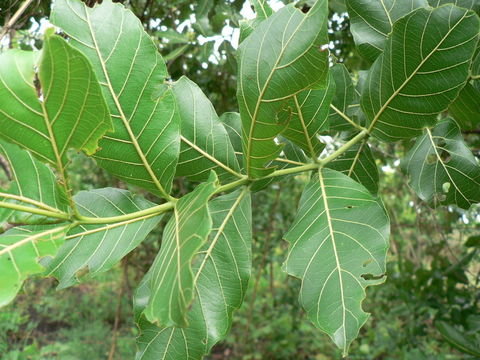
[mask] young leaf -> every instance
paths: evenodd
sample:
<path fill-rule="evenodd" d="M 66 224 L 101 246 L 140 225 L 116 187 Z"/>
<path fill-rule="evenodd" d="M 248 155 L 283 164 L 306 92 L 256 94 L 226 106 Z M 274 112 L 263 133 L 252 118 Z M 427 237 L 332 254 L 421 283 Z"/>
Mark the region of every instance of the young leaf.
<path fill-rule="evenodd" d="M 444 119 L 432 130 L 426 128 L 423 135 L 418 138 L 414 146 L 407 154 L 402 166 L 410 177 L 410 184 L 419 197 L 428 202 L 436 200 L 445 205 L 454 204 L 464 209 L 468 209 L 471 204 L 480 202 L 480 166 L 470 150 L 463 141 L 462 133 L 453 119 Z"/>
<path fill-rule="evenodd" d="M 39 259 L 46 256 L 55 256 L 59 246 L 63 243 L 66 230 L 71 225 L 56 226 L 28 227 L 17 227 L 9 230 L 0 236 L 0 267 L 2 276 L 0 278 L 0 307 L 8 304 L 16 295 L 20 289 L 23 282 L 29 275 L 37 274 L 43 272 L 43 268 L 38 262 Z"/>
<path fill-rule="evenodd" d="M 194 297 L 194 277 L 191 266 L 192 260 L 198 250 L 205 242 L 212 228 L 212 222 L 207 203 L 217 187 L 217 177 L 213 171 L 207 182 L 201 184 L 193 191 L 176 202 L 172 217 L 167 224 L 164 231 L 161 248 L 150 270 L 151 276 L 149 283 L 151 295 L 144 312 L 148 321 L 163 326 L 187 326 L 187 310 Z"/>
<path fill-rule="evenodd" d="M 63 212 L 68 213 L 68 208 L 69 204 L 63 187 L 59 186 L 54 174 L 48 167 L 36 159 L 27 151 L 22 149 L 17 146 L 0 140 L 0 155 L 7 161 L 11 173 L 12 181 L 8 190 L 4 191 L 9 201 L 18 201 L 18 204 L 54 212 Z M 31 222 L 32 213 L 22 218 L 22 222 Z M 12 197 L 7 195 L 13 195 Z"/>
<path fill-rule="evenodd" d="M 448 109 L 450 114 L 460 126 L 464 130 L 472 130 L 477 128 L 480 123 L 480 91 L 476 89 L 472 84 L 467 83 L 458 96 Z"/>
<path fill-rule="evenodd" d="M 364 186 L 373 194 L 377 194 L 378 190 L 379 175 L 376 163 L 370 148 L 367 142 L 363 141 L 362 143 L 353 146 L 342 155 L 327 165 L 328 168 L 341 172 L 350 177 Z"/>
<path fill-rule="evenodd" d="M 52 34 L 48 31 L 44 40 L 44 46 L 41 54 L 16 50 L 7 51 L 0 56 L 0 117 L 1 137 L 28 150 L 38 159 L 55 167 L 62 174 L 67 163 L 67 150 L 74 148 L 91 154 L 96 151 L 98 141 L 112 126 L 110 116 L 98 82 L 89 62 L 79 51 L 73 48 L 60 37 Z M 35 83 L 35 67 L 38 63 L 39 85 Z"/>
<path fill-rule="evenodd" d="M 330 76 L 325 89 L 312 89 L 303 91 L 294 96 L 289 105 L 288 114 L 290 117 L 287 128 L 283 131 L 282 136 L 290 140 L 301 148 L 312 158 L 317 159 L 324 147 L 317 137 L 317 133 L 327 131 L 329 127 L 328 118 L 330 107 L 335 91 L 335 84 Z"/>
<path fill-rule="evenodd" d="M 226 130 L 220 121 L 212 104 L 197 85 L 187 78 L 182 76 L 173 86 L 173 90 L 177 103 L 181 120 L 181 138 L 182 142 L 180 156 L 175 176 L 186 176 L 194 180 L 206 180 L 211 170 L 215 171 L 221 179 L 229 174 L 238 176 L 239 166 L 237 162 L 234 150 L 231 144 Z"/>
<path fill-rule="evenodd" d="M 389 220 L 381 203 L 362 186 L 344 174 L 328 169 L 321 169 L 313 178 L 304 191 L 301 199 L 298 213 L 296 219 L 285 237 L 290 245 L 288 257 L 285 263 L 285 268 L 288 273 L 301 279 L 302 283 L 300 301 L 305 309 L 310 320 L 323 331 L 328 334 L 346 356 L 350 344 L 356 337 L 361 327 L 367 320 L 368 314 L 363 311 L 361 306 L 367 286 L 378 284 L 384 281 L 385 265 L 389 233 Z"/>
<path fill-rule="evenodd" d="M 265 164 L 274 159 L 281 152 L 281 147 L 275 143 L 274 138 L 286 128 L 287 123 L 279 121 L 278 114 L 289 105 L 285 100 L 302 91 L 315 86 L 325 86 L 328 72 L 328 51 L 322 51 L 319 46 L 326 43 L 327 0 L 318 0 L 306 15 L 289 4 L 262 22 L 258 26 L 239 47 L 238 52 L 239 71 L 237 95 L 242 123 L 242 133 L 246 172 L 250 178 L 259 178 L 272 172 L 274 168 L 265 168 Z"/>
<path fill-rule="evenodd" d="M 179 119 L 172 91 L 163 83 L 168 75 L 165 64 L 150 36 L 145 32 L 142 25 L 135 15 L 121 5 L 110 0 L 105 0 L 91 9 L 79 0 L 57 0 L 51 18 L 52 22 L 63 29 L 71 40 L 72 45 L 79 49 L 90 59 L 103 87 L 114 122 L 114 132 L 103 138 L 100 143 L 101 149 L 95 157 L 99 165 L 121 179 L 168 198 L 180 148 Z"/>
<path fill-rule="evenodd" d="M 185 328 L 160 328 L 150 323 L 143 317 L 137 319 L 142 333 L 138 339 L 139 351 L 136 356 L 138 360 L 155 360 L 160 358 L 176 360 L 180 358 L 184 359 L 199 360 L 209 353 L 213 345 L 224 339 L 231 326 L 233 311 L 239 308 L 243 300 L 246 290 L 251 271 L 251 211 L 250 196 L 246 188 L 217 198 L 210 202 L 209 207 L 213 223 L 213 230 L 207 242 L 197 257 L 193 269 L 195 276 L 195 289 L 196 297 L 188 314 L 189 327 Z M 136 297 L 136 313 L 140 314 L 148 301 L 149 294 L 148 281 L 144 281 L 137 292 Z"/>
<path fill-rule="evenodd" d="M 162 217 L 148 214 L 143 216 L 109 224 L 95 225 L 80 225 L 71 230 L 66 237 L 67 241 L 60 249 L 57 256 L 45 263 L 47 274 L 55 276 L 59 281 L 59 289 L 74 285 L 78 280 L 76 275 L 88 269 L 91 276 L 108 270 L 122 259 L 125 255 L 138 246 L 158 223 Z M 125 190 L 109 188 L 79 192 L 74 198 L 81 215 L 91 217 L 107 217 L 120 216 L 149 208 L 155 205 L 140 196 L 136 196 Z"/>
<path fill-rule="evenodd" d="M 388 35 L 392 30 L 393 24 L 399 19 L 416 9 L 421 7 L 425 8 L 429 6 L 427 0 L 347 0 L 347 8 L 351 24 L 350 28 L 356 45 L 359 52 L 363 57 L 372 62 L 382 53 Z"/>
<path fill-rule="evenodd" d="M 367 119 L 367 123 L 375 136 L 386 141 L 393 141 L 418 135 L 424 127 L 433 125 L 438 114 L 448 108 L 466 82 L 469 72 L 469 66 L 478 40 L 479 28 L 479 20 L 474 12 L 450 5 L 446 5 L 435 9 L 418 9 L 396 22 L 388 38 L 384 53 L 376 61 L 372 66 L 362 98 L 362 107 Z"/>

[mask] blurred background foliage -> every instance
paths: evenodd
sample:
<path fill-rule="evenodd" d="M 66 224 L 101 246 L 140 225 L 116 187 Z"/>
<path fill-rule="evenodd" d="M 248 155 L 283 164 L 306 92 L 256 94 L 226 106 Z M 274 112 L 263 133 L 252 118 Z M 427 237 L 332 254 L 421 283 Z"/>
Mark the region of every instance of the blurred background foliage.
<path fill-rule="evenodd" d="M 382 169 L 380 193 L 390 214 L 392 225 L 391 247 L 388 259 L 388 277 L 385 284 L 369 289 L 364 308 L 373 314 L 351 349 L 350 359 L 396 359 L 415 360 L 480 359 L 480 257 L 480 207 L 476 206 L 467 211 L 452 207 L 431 208 L 419 200 L 407 185 L 408 179 L 401 173 L 399 161 L 410 146 L 410 142 L 393 144 L 373 143 L 377 164 Z M 139 248 L 124 259 L 114 270 L 92 280 L 85 273 L 79 286 L 60 291 L 55 291 L 56 283 L 54 279 L 34 279 L 27 281 L 23 291 L 13 304 L 0 310 L 0 358 L 5 360 L 48 359 L 133 359 L 135 351 L 134 338 L 137 333 L 132 314 L 131 294 L 158 252 L 161 230 L 155 230 Z M 342 357 L 333 344 L 307 321 L 298 303 L 299 281 L 286 275 L 281 268 L 286 252 L 286 244 L 281 237 L 292 221 L 303 187 L 308 179 L 301 175 L 254 194 L 254 270 L 244 305 L 235 315 L 234 325 L 228 338 L 214 349 L 210 359 L 276 359 L 280 360 L 301 359 L 328 360 Z M 197 83 L 209 97 L 219 113 L 236 110 L 236 73 L 235 50 L 238 44 L 238 28 L 242 17 L 254 15 L 246 0 L 122 0 L 137 15 L 158 46 L 165 59 L 172 79 L 185 75 Z M 343 0 L 330 0 L 330 46 L 333 60 L 345 63 L 354 78 L 369 65 L 357 54 L 349 30 L 349 22 Z M 42 46 L 42 32 L 48 24 L 51 1 L 35 0 L 1 44 L 1 52 L 9 48 L 38 49 Z M 76 191 L 109 186 L 128 187 L 96 167 L 94 161 L 80 154 L 72 154 L 71 177 Z M 20 0 L 0 0 L 0 25 L 5 24 L 21 4 Z M 476 156 L 480 156 L 480 131 L 472 131 L 463 135 Z M 188 192 L 196 185 L 180 178 L 174 185 L 177 196 Z M 310 0 L 298 1 L 298 7 L 308 7 Z M 280 0 L 273 0 L 272 6 L 281 6 Z M 0 170 L 0 184 L 6 179 Z M 90 6 L 95 0 L 85 0 Z"/>

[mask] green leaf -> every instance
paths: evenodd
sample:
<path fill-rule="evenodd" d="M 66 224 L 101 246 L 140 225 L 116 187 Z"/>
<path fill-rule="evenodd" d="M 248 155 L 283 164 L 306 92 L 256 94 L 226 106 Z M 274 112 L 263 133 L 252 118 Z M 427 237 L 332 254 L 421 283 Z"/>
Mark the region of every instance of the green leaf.
<path fill-rule="evenodd" d="M 477 12 L 477 14 L 480 10 L 480 1 L 478 0 L 428 0 L 428 3 L 433 7 L 438 7 L 445 4 L 453 4 L 457 6 L 473 10 Z"/>
<path fill-rule="evenodd" d="M 48 256 L 55 256 L 61 244 L 63 243 L 66 230 L 71 225 L 67 225 L 57 226 L 29 227 L 19 227 L 11 229 L 0 236 L 0 267 L 2 276 L 0 278 L 0 306 L 3 306 L 11 302 L 20 289 L 23 282 L 28 276 L 43 272 L 43 267 L 37 262 L 40 258 Z"/>
<path fill-rule="evenodd" d="M 45 263 L 47 274 L 55 276 L 59 281 L 59 288 L 65 288 L 78 282 L 77 275 L 88 269 L 90 276 L 94 276 L 111 268 L 127 254 L 139 245 L 158 223 L 162 216 L 150 214 L 127 220 L 109 224 L 95 225 L 80 225 L 71 230 L 66 237 L 67 241 L 60 249 L 56 257 Z M 74 198 L 81 215 L 95 218 L 120 216 L 147 209 L 155 205 L 140 196 L 136 196 L 125 190 L 109 188 L 79 192 Z"/>
<path fill-rule="evenodd" d="M 166 225 L 162 240 L 162 246 L 150 270 L 151 278 L 149 285 L 151 296 L 144 312 L 147 320 L 160 326 L 188 326 L 187 311 L 194 297 L 194 276 L 191 265 L 193 258 L 199 249 L 205 242 L 212 228 L 212 222 L 207 203 L 214 193 L 217 187 L 217 177 L 213 171 L 208 181 L 197 186 L 195 190 L 178 200 L 173 211 L 172 217 Z"/>
<path fill-rule="evenodd" d="M 0 117 L 1 137 L 28 150 L 40 160 L 55 167 L 62 174 L 68 161 L 67 150 L 74 148 L 91 154 L 96 151 L 99 138 L 104 135 L 107 130 L 111 129 L 111 119 L 95 75 L 88 60 L 77 50 L 73 48 L 60 37 L 49 32 L 45 36 L 43 50 L 39 53 L 15 50 L 8 51 L 0 55 Z M 35 86 L 36 75 L 38 75 L 39 85 L 38 90 Z M 34 71 L 38 63 L 38 74 Z"/>
<path fill-rule="evenodd" d="M 403 162 L 402 167 L 410 177 L 410 184 L 420 198 L 428 202 L 438 201 L 443 204 L 455 204 L 464 209 L 468 209 L 471 204 L 480 202 L 480 165 L 464 142 L 461 132 L 456 123 L 451 119 L 444 119 L 432 130 L 426 128 L 423 135 L 418 138 L 414 146 L 407 154 Z"/>
<path fill-rule="evenodd" d="M 392 31 L 393 24 L 401 18 L 418 8 L 426 8 L 429 4 L 426 0 L 347 0 L 347 8 L 351 24 L 350 29 L 359 53 L 372 63 L 381 54 L 384 48 L 388 34 Z"/>
<path fill-rule="evenodd" d="M 470 236 L 465 243 L 465 246 L 468 247 L 476 247 L 480 248 L 480 235 L 473 235 L 475 236 Z"/>
<path fill-rule="evenodd" d="M 175 176 L 186 176 L 194 180 L 206 180 L 210 174 L 210 170 L 214 170 L 222 180 L 226 175 L 234 175 L 238 176 L 239 166 L 232 146 L 226 130 L 218 117 L 212 104 L 197 85 L 186 77 L 181 77 L 173 86 L 173 91 L 176 98 L 181 119 L 181 138 L 182 142 L 180 155 Z"/>
<path fill-rule="evenodd" d="M 324 148 L 324 144 L 319 141 L 317 134 L 328 130 L 329 126 L 328 118 L 330 109 L 330 105 L 334 95 L 335 86 L 330 76 L 325 89 L 312 89 L 301 92 L 293 96 L 286 115 L 290 117 L 287 128 L 283 131 L 282 136 L 290 140 L 301 148 L 312 158 L 316 159 Z"/>
<path fill-rule="evenodd" d="M 336 64 L 331 68 L 332 82 L 333 80 L 335 94 L 333 99 L 329 117 L 330 126 L 330 130 L 335 131 L 349 131 L 353 129 L 352 125 L 348 122 L 339 114 L 337 110 L 340 110 L 343 114 L 347 114 L 348 106 L 353 103 L 356 97 L 355 88 L 347 68 L 342 64 Z"/>
<path fill-rule="evenodd" d="M 281 150 L 274 140 L 286 127 L 288 123 L 278 121 L 278 114 L 289 105 L 285 100 L 302 91 L 314 87 L 326 86 L 328 70 L 328 52 L 318 48 L 327 42 L 326 24 L 328 15 L 327 0 L 318 0 L 308 13 L 304 14 L 289 4 L 262 22 L 239 46 L 238 53 L 239 70 L 237 95 L 242 123 L 242 133 L 246 172 L 250 178 L 259 178 L 272 172 L 275 168 L 265 168 L 265 164 L 277 157 Z"/>
<path fill-rule="evenodd" d="M 229 137 L 231 143 L 235 152 L 239 166 L 243 169 L 243 160 L 241 128 L 241 121 L 239 113 L 232 112 L 228 112 L 220 115 L 220 120 L 225 128 Z"/>
<path fill-rule="evenodd" d="M 469 74 L 469 66 L 478 40 L 479 28 L 479 20 L 474 12 L 450 5 L 446 5 L 435 9 L 418 9 L 396 22 L 388 38 L 384 53 L 376 61 L 371 68 L 367 82 L 367 87 L 362 94 L 362 107 L 367 119 L 367 123 L 375 136 L 383 140 L 390 141 L 413 137 L 420 134 L 423 128 L 434 124 L 439 113 L 447 109 L 464 85 Z"/>
<path fill-rule="evenodd" d="M 449 106 L 449 114 L 453 117 L 463 130 L 472 130 L 477 128 L 480 123 L 480 91 L 476 89 L 472 84 L 467 83 L 453 103 Z"/>
<path fill-rule="evenodd" d="M 186 44 L 176 48 L 167 54 L 165 56 L 164 60 L 167 61 L 173 61 L 179 57 L 179 56 L 183 55 L 190 46 L 190 44 Z"/>
<path fill-rule="evenodd" d="M 434 324 L 444 338 L 457 349 L 464 353 L 472 355 L 476 357 L 480 357 L 480 343 L 479 339 L 472 336 L 467 336 L 452 326 L 443 321 L 438 321 Z"/>
<path fill-rule="evenodd" d="M 53 172 L 45 165 L 36 159 L 27 151 L 22 149 L 17 146 L 0 140 L 0 155 L 7 161 L 11 173 L 12 181 L 8 190 L 4 191 L 7 195 L 14 195 L 7 201 L 14 201 L 18 200 L 18 204 L 29 206 L 49 211 L 58 212 L 60 211 L 68 213 L 69 205 L 64 188 L 60 186 Z M 23 215 L 20 222 L 25 222 L 29 223 L 33 222 L 35 217 L 32 213 L 27 215 Z"/>
<path fill-rule="evenodd" d="M 173 360 L 182 359 L 199 360 L 210 351 L 213 345 L 224 339 L 231 326 L 233 311 L 239 308 L 243 300 L 246 290 L 251 271 L 251 240 L 252 232 L 250 196 L 246 188 L 217 198 L 210 202 L 209 207 L 213 223 L 213 230 L 207 242 L 195 260 L 193 270 L 195 277 L 195 299 L 188 314 L 188 328 L 173 327 L 169 328 L 160 328 L 150 323 L 143 317 L 137 319 L 141 332 L 138 342 L 139 349 L 137 360 L 155 360 L 160 358 Z M 139 315 L 148 302 L 149 292 L 148 281 L 144 281 L 137 292 L 136 297 L 136 313 Z"/>
<path fill-rule="evenodd" d="M 264 20 L 271 16 L 274 12 L 266 0 L 250 0 L 251 3 L 256 13 L 256 17 L 261 20 Z"/>
<path fill-rule="evenodd" d="M 368 314 L 363 311 L 361 306 L 367 286 L 378 284 L 384 281 L 385 265 L 389 233 L 389 221 L 385 211 L 379 200 L 375 198 L 361 185 L 342 173 L 328 169 L 323 169 L 316 174 L 304 190 L 296 219 L 285 237 L 291 246 L 284 266 L 288 273 L 302 280 L 300 301 L 311 321 L 324 332 L 328 334 L 346 356 L 350 343 L 357 337 L 359 330 L 368 318 Z"/>
<path fill-rule="evenodd" d="M 333 161 L 327 164 L 328 168 L 341 172 L 350 177 L 364 186 L 373 194 L 377 194 L 378 190 L 379 175 L 377 166 L 371 150 L 367 142 L 363 141 L 362 143 L 355 145 L 350 148 L 342 155 Z"/>
<path fill-rule="evenodd" d="M 180 147 L 179 129 L 179 119 L 172 91 L 163 83 L 168 75 L 165 64 L 150 36 L 144 31 L 143 26 L 133 13 L 125 9 L 123 5 L 107 0 L 91 9 L 79 0 L 57 0 L 51 18 L 52 22 L 63 29 L 70 39 L 71 43 L 89 58 L 100 81 L 114 121 L 114 132 L 103 138 L 100 143 L 101 149 L 95 156 L 98 164 L 114 175 L 121 179 L 167 198 L 170 191 Z"/>
<path fill-rule="evenodd" d="M 181 33 L 172 29 L 168 29 L 164 31 L 157 31 L 155 34 L 157 37 L 166 39 L 168 40 L 168 44 L 186 44 L 190 42 L 191 40 L 187 34 Z"/>

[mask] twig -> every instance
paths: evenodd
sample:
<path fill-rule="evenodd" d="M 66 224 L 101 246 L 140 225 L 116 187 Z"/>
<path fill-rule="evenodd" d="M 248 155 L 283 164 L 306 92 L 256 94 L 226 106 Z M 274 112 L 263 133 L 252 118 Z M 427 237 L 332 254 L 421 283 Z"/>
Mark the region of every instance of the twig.
<path fill-rule="evenodd" d="M 3 27 L 0 31 L 0 42 L 1 42 L 4 36 L 13 28 L 15 24 L 22 15 L 24 12 L 33 1 L 34 0 L 25 0 L 18 10 L 16 12 Z"/>

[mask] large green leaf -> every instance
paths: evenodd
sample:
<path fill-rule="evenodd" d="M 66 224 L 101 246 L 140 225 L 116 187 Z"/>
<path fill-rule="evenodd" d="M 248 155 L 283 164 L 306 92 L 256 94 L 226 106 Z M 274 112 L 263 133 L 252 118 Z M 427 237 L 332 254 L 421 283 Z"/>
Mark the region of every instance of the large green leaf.
<path fill-rule="evenodd" d="M 472 84 L 467 83 L 453 103 L 449 106 L 449 114 L 453 117 L 463 130 L 472 130 L 477 128 L 480 123 L 480 91 L 476 89 Z"/>
<path fill-rule="evenodd" d="M 471 204 L 480 202 L 480 165 L 464 142 L 461 132 L 456 123 L 451 119 L 444 119 L 432 130 L 426 128 L 423 135 L 418 138 L 414 146 L 407 154 L 402 166 L 410 177 L 410 184 L 420 198 L 428 202 L 438 201 L 443 204 L 455 204 L 467 210 Z"/>
<path fill-rule="evenodd" d="M 170 191 L 180 148 L 179 120 L 174 97 L 171 90 L 164 82 L 168 75 L 164 61 L 158 52 L 154 43 L 134 14 L 125 9 L 123 5 L 107 0 L 91 9 L 79 0 L 57 0 L 51 18 L 52 22 L 63 29 L 70 39 L 72 45 L 82 51 L 91 61 L 103 88 L 113 118 L 115 131 L 102 139 L 100 145 L 102 149 L 95 155 L 98 164 L 121 179 L 166 197 Z"/>
<path fill-rule="evenodd" d="M 362 94 L 362 105 L 368 124 L 378 138 L 389 141 L 413 137 L 421 133 L 423 127 L 434 125 L 438 114 L 446 109 L 457 96 L 467 79 L 471 60 L 478 40 L 479 28 L 479 20 L 474 12 L 450 5 L 446 5 L 435 9 L 418 9 L 398 21 L 394 24 L 392 32 L 388 38 L 384 53 L 378 58 L 371 68 L 367 82 L 367 87 Z"/>
<path fill-rule="evenodd" d="M 233 311 L 239 308 L 245 294 L 251 271 L 251 213 L 250 196 L 246 188 L 217 198 L 210 202 L 209 207 L 213 222 L 213 230 L 208 241 L 195 259 L 193 270 L 195 277 L 195 290 L 196 296 L 188 315 L 189 326 L 185 328 L 160 328 L 146 321 L 144 317 L 138 318 L 141 334 L 138 339 L 139 349 L 137 359 L 147 360 L 166 359 L 176 360 L 180 359 L 199 360 L 210 351 L 213 345 L 224 338 L 231 326 Z M 148 302 L 149 295 L 148 281 L 144 281 L 137 292 L 136 297 L 136 314 L 140 313 Z"/>
<path fill-rule="evenodd" d="M 311 158 L 317 159 L 324 147 L 317 137 L 318 133 L 328 130 L 329 126 L 328 116 L 330 109 L 330 105 L 335 92 L 335 84 L 330 76 L 325 89 L 312 89 L 303 91 L 294 96 L 290 103 L 287 114 L 290 118 L 287 128 L 282 132 L 282 136 L 290 140 L 304 150 Z"/>
<path fill-rule="evenodd" d="M 371 150 L 367 142 L 363 141 L 364 142 L 351 147 L 343 154 L 333 161 L 326 165 L 328 168 L 339 171 L 350 177 L 364 186 L 372 193 L 377 194 L 378 190 L 379 175 L 377 166 Z"/>
<path fill-rule="evenodd" d="M 109 224 L 95 225 L 80 225 L 69 232 L 65 243 L 60 249 L 57 256 L 46 263 L 47 274 L 55 276 L 60 281 L 59 288 L 64 288 L 77 283 L 77 274 L 81 273 L 88 269 L 91 276 L 108 270 L 142 242 L 149 233 L 158 223 L 162 217 L 154 214 L 149 214 L 132 219 Z M 149 208 L 156 205 L 139 196 L 135 196 L 126 190 L 109 188 L 79 192 L 74 198 L 81 215 L 92 217 L 107 217 L 120 216 Z"/>
<path fill-rule="evenodd" d="M 176 176 L 186 176 L 194 180 L 207 180 L 211 169 L 215 171 L 221 179 L 227 175 L 238 174 L 239 166 L 231 143 L 226 130 L 218 117 L 212 104 L 198 86 L 186 77 L 182 77 L 173 85 L 173 91 L 176 98 L 181 119 L 181 133 L 182 145 L 176 172 Z"/>
<path fill-rule="evenodd" d="M 385 265 L 389 233 L 389 221 L 382 204 L 361 185 L 342 173 L 328 169 L 321 169 L 313 178 L 304 191 L 300 202 L 300 206 L 296 219 L 285 237 L 290 245 L 289 253 L 285 265 L 286 271 L 302 280 L 300 300 L 310 320 L 323 331 L 328 334 L 346 356 L 350 344 L 358 334 L 359 330 L 368 318 L 368 314 L 363 311 L 361 305 L 365 295 L 365 287 L 384 282 Z"/>
<path fill-rule="evenodd" d="M 349 16 L 351 23 L 350 29 L 355 41 L 358 50 L 361 55 L 372 62 L 381 54 L 384 48 L 387 36 L 392 30 L 393 24 L 399 19 L 416 9 L 423 7 L 425 8 L 429 6 L 427 0 L 347 0 L 347 7 Z"/>
<path fill-rule="evenodd" d="M 167 224 L 164 231 L 161 248 L 151 268 L 151 277 L 149 284 L 151 295 L 144 312 L 148 320 L 160 326 L 188 326 L 187 311 L 194 297 L 194 276 L 191 265 L 193 258 L 199 249 L 205 242 L 212 228 L 212 222 L 207 203 L 217 187 L 217 176 L 212 172 L 208 181 L 197 186 L 195 190 L 178 200 L 173 211 L 172 217 Z"/>
<path fill-rule="evenodd" d="M 24 280 L 30 275 L 41 273 L 45 269 L 37 262 L 40 258 L 48 256 L 54 256 L 63 242 L 68 225 L 60 226 L 54 226 L 38 228 L 32 227 L 19 227 L 11 229 L 0 236 L 0 272 L 2 276 L 0 278 L 0 306 L 4 306 L 12 300 L 19 291 Z"/>
<path fill-rule="evenodd" d="M 0 140 L 0 154 L 7 162 L 10 170 L 12 181 L 8 189 L 4 192 L 9 201 L 18 201 L 20 205 L 38 208 L 44 210 L 56 212 L 60 211 L 67 212 L 69 204 L 63 187 L 59 186 L 56 178 L 52 171 L 44 164 L 37 160 L 27 151 L 22 149 L 15 145 Z M 30 223 L 34 221 L 32 213 L 22 218 L 22 222 Z M 0 200 L 2 195 L 0 193 Z"/>
<path fill-rule="evenodd" d="M 67 150 L 74 148 L 91 154 L 96 151 L 98 140 L 107 130 L 111 129 L 111 120 L 99 84 L 88 60 L 77 50 L 73 48 L 60 37 L 48 31 L 44 40 L 44 47 L 41 53 L 13 50 L 0 54 L 0 117 L 1 137 L 28 150 L 40 160 L 55 167 L 63 174 L 67 162 Z M 39 80 L 38 89 L 35 84 L 36 74 Z M 34 70 L 38 64 L 38 75 Z"/>
<path fill-rule="evenodd" d="M 308 13 L 304 14 L 289 4 L 262 22 L 258 26 L 240 45 L 238 51 L 239 72 L 237 94 L 242 122 L 242 133 L 246 172 L 250 178 L 258 178 L 272 172 L 274 168 L 265 168 L 265 164 L 277 157 L 282 148 L 275 143 L 274 138 L 286 128 L 288 123 L 279 121 L 278 114 L 288 107 L 287 99 L 304 90 L 326 85 L 328 69 L 328 51 L 319 50 L 319 46 L 326 43 L 327 0 L 318 0 Z"/>

